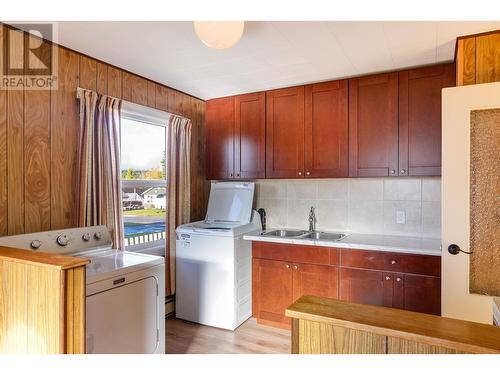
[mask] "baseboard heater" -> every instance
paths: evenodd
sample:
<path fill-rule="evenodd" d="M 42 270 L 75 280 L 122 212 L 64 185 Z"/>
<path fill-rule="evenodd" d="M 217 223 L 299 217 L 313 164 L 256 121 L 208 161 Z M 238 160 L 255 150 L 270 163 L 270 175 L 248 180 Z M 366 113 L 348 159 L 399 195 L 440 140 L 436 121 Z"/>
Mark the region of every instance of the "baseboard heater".
<path fill-rule="evenodd" d="M 175 295 L 171 295 L 173 296 L 167 296 L 165 299 L 165 317 L 169 317 L 174 315 L 175 313 Z"/>

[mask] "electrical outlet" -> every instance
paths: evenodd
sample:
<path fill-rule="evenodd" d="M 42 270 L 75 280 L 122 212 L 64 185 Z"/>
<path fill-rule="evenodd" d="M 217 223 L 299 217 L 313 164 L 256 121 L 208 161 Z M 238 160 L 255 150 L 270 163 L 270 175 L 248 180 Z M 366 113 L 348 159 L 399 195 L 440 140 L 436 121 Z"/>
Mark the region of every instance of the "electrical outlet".
<path fill-rule="evenodd" d="M 396 223 L 399 224 L 405 224 L 406 220 L 405 213 L 405 211 L 401 210 L 397 210 L 396 213 Z"/>

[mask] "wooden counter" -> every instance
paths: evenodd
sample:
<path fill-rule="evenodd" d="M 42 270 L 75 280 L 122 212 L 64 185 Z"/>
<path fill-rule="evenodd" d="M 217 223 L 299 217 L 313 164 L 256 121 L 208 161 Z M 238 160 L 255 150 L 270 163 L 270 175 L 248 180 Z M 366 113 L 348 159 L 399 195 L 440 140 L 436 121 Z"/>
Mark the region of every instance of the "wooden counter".
<path fill-rule="evenodd" d="M 429 354 L 474 353 L 500 353 L 500 328 L 495 326 L 384 307 L 351 303 L 337 300 L 304 295 L 286 310 L 286 316 L 292 318 L 292 353 L 317 354 L 326 353 L 347 354 L 351 353 L 370 354 Z"/>
<path fill-rule="evenodd" d="M 0 353 L 85 353 L 85 267 L 89 260 L 75 257 L 10 248 L 0 246 Z"/>

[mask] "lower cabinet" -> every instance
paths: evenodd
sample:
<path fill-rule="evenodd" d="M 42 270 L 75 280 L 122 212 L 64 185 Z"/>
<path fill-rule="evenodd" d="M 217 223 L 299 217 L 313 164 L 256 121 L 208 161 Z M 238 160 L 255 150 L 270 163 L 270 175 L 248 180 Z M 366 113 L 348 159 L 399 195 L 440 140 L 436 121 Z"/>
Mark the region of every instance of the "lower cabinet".
<path fill-rule="evenodd" d="M 390 275 L 385 275 L 384 272 L 367 270 L 341 268 L 340 273 L 340 299 L 351 302 L 358 303 L 375 305 L 379 306 L 392 307 L 392 280 Z"/>
<path fill-rule="evenodd" d="M 337 298 L 338 284 L 338 268 L 334 266 L 296 263 L 253 258 L 253 315 L 261 323 L 283 327 L 290 327 L 291 320 L 285 316 L 285 309 L 301 296 L 306 295 L 313 295 L 330 298 Z"/>
<path fill-rule="evenodd" d="M 350 302 L 397 308 L 407 310 L 431 314 L 440 315 L 441 286 L 439 277 L 426 276 L 422 275 L 398 274 L 389 272 L 344 268 L 340 268 L 340 299 Z"/>
<path fill-rule="evenodd" d="M 357 303 L 397 308 L 430 314 L 440 315 L 441 286 L 440 271 L 440 257 L 433 256 L 349 249 L 340 249 L 324 247 L 260 242 L 254 242 L 253 249 L 252 293 L 253 315 L 259 323 L 286 328 L 290 328 L 291 320 L 285 316 L 285 309 L 302 296 L 307 295 L 337 299 Z"/>
<path fill-rule="evenodd" d="M 397 274 L 393 277 L 394 283 L 393 296 L 393 307 L 412 311 L 436 315 L 441 315 L 441 279 L 437 277 L 419 275 Z"/>

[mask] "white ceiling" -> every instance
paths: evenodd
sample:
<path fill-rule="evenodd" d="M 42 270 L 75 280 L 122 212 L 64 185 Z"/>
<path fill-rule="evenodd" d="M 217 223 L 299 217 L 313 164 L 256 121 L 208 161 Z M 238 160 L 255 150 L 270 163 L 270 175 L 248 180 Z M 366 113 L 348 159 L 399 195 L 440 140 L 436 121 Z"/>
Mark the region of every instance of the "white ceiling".
<path fill-rule="evenodd" d="M 462 22 L 267 22 L 246 22 L 245 31 L 241 40 L 234 48 L 221 51 L 208 48 L 197 39 L 191 22 L 59 22 L 58 41 L 63 45 L 174 88 L 204 99 L 289 86 L 294 85 L 454 60 L 455 40 L 457 36 L 500 29 L 500 21 Z"/>

